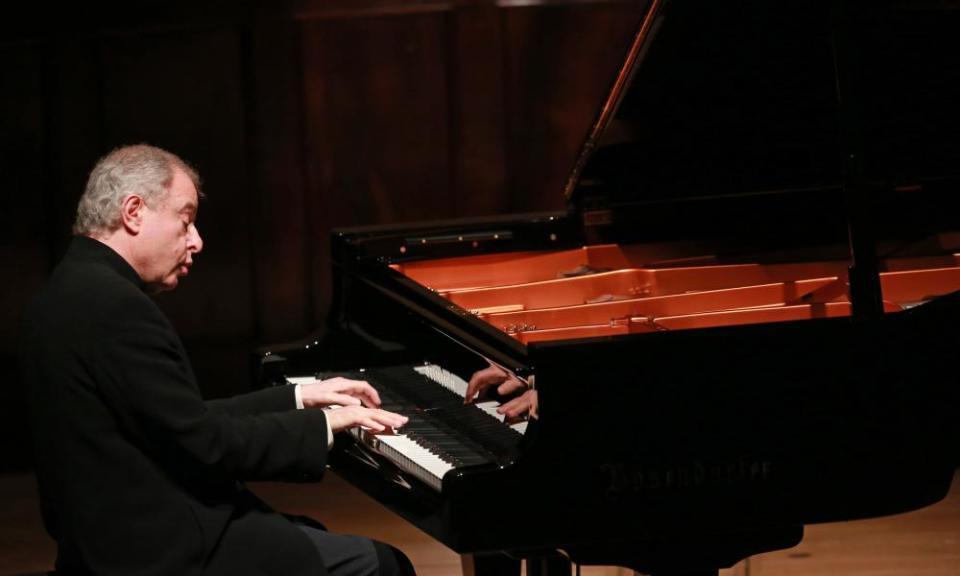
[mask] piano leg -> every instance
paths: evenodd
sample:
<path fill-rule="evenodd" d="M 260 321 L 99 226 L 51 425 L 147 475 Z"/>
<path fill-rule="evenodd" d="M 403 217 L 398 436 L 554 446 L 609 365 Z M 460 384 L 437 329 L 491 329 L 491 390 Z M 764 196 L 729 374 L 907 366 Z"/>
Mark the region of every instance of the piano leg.
<path fill-rule="evenodd" d="M 571 576 L 572 572 L 572 565 L 569 559 L 560 554 L 526 559 L 526 572 L 527 576 Z"/>
<path fill-rule="evenodd" d="M 495 554 L 470 554 L 461 556 L 463 576 L 521 576 L 521 561 L 502 553 Z M 526 559 L 526 576 L 572 576 L 572 564 L 565 556 L 558 554 L 534 557 Z"/>
<path fill-rule="evenodd" d="M 503 553 L 494 553 L 492 554 L 467 554 L 461 556 L 462 572 L 464 576 L 520 576 L 521 572 L 521 563 L 519 559 L 510 557 Z"/>

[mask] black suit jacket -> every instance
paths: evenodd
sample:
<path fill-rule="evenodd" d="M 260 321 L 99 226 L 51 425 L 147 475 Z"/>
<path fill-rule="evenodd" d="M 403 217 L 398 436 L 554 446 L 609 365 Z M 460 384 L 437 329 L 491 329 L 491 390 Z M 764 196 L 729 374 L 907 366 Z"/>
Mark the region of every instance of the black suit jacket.
<path fill-rule="evenodd" d="M 45 288 L 25 313 L 20 364 L 30 400 L 39 490 L 45 526 L 58 543 L 58 568 L 66 573 L 187 575 L 200 574 L 323 574 L 323 567 L 314 546 L 296 527 L 265 507 L 238 482 L 247 479 L 317 480 L 324 471 L 327 451 L 326 423 L 321 410 L 296 410 L 292 387 L 268 389 L 223 400 L 203 401 L 184 348 L 169 321 L 144 291 L 140 278 L 124 259 L 106 245 L 85 237 L 76 237 Z"/>

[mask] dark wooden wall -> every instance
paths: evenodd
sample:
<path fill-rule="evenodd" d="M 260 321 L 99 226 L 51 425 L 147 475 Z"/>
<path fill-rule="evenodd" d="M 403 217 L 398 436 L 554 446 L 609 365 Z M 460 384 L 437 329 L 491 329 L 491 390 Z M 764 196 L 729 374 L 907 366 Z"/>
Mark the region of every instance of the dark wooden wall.
<path fill-rule="evenodd" d="M 0 263 L 7 276 L 0 294 L 0 349 L 2 353 L 0 427 L 5 465 L 24 461 L 27 451 L 22 400 L 15 369 L 16 332 L 22 308 L 40 286 L 67 245 L 77 198 L 95 160 L 116 145 L 146 141 L 178 153 L 199 168 L 207 196 L 198 221 L 206 246 L 187 282 L 159 299 L 188 345 L 203 388 L 212 396 L 248 389 L 247 356 L 254 345 L 301 337 L 322 324 L 329 303 L 329 230 L 336 227 L 563 208 L 560 186 L 622 56 L 642 5 L 629 1 L 554 2 L 358 0 L 306 0 L 291 3 L 149 2 L 133 6 L 106 2 L 86 4 L 54 20 L 37 5 L 0 23 L 0 181 L 2 185 Z"/>

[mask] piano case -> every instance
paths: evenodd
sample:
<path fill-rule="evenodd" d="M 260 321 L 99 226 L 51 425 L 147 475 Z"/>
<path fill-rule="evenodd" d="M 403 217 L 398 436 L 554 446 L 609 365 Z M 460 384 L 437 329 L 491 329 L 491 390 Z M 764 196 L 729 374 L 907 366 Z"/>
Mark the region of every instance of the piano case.
<path fill-rule="evenodd" d="M 955 33 L 960 13 L 951 3 L 784 1 L 649 0 L 632 45 L 562 190 L 569 206 L 565 212 L 336 230 L 333 245 L 335 296 L 325 341 L 269 350 L 258 368 L 264 382 L 292 375 L 434 362 L 464 379 L 490 361 L 533 381 L 539 400 L 538 414 L 508 450 L 494 451 L 491 463 L 453 467 L 432 487 L 361 439 L 343 440 L 335 470 L 460 554 L 561 550 L 576 563 L 621 565 L 650 573 L 710 573 L 754 553 L 797 544 L 804 524 L 899 513 L 937 502 L 949 489 L 956 457 L 956 323 L 960 316 L 960 224 L 958 206 L 960 66 Z"/>

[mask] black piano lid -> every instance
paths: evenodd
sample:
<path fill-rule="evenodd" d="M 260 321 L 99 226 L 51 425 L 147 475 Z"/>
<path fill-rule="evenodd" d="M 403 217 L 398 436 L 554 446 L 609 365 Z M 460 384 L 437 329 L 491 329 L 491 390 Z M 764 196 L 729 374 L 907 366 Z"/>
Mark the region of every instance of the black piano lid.
<path fill-rule="evenodd" d="M 661 213 L 683 238 L 705 227 L 721 232 L 739 219 L 738 204 L 760 213 L 769 204 L 774 221 L 793 215 L 809 224 L 823 218 L 829 230 L 845 232 L 844 188 L 848 153 L 859 154 L 871 203 L 876 203 L 880 216 L 904 203 L 927 205 L 907 223 L 902 213 L 893 214 L 886 229 L 903 230 L 917 225 L 927 233 L 957 228 L 953 200 L 960 170 L 960 53 L 960 2 L 769 0 L 650 0 L 635 41 L 583 146 L 563 191 L 574 212 L 606 211 L 630 230 L 608 240 L 628 240 L 638 227 L 654 226 Z M 846 106 L 841 106 L 837 67 L 847 67 Z M 838 53 L 838 33 L 856 49 L 853 61 Z M 679 212 L 689 212 L 689 224 L 672 219 Z M 844 126 L 853 126 L 856 139 L 845 138 Z"/>

